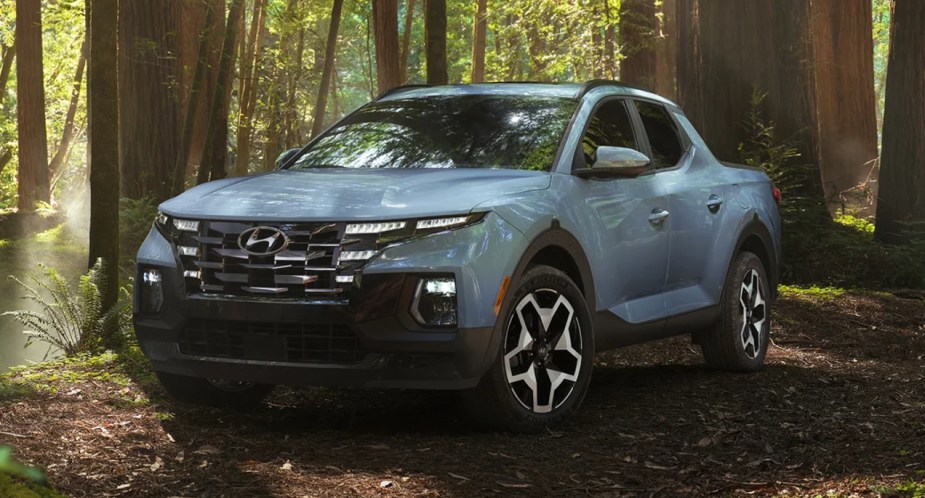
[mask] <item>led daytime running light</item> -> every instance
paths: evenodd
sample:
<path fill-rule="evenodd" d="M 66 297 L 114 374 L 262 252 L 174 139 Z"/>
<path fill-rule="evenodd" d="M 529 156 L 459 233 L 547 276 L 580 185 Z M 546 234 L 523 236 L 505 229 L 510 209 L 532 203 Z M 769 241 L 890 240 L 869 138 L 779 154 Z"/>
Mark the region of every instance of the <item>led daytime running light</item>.
<path fill-rule="evenodd" d="M 469 218 L 465 215 L 460 217 L 441 218 L 435 219 L 421 220 L 416 223 L 416 228 L 421 230 L 450 227 L 466 223 Z"/>
<path fill-rule="evenodd" d="M 400 222 L 363 223 L 357 224 L 350 224 L 346 226 L 346 234 L 374 234 L 403 229 L 407 224 L 407 222 L 402 221 Z"/>

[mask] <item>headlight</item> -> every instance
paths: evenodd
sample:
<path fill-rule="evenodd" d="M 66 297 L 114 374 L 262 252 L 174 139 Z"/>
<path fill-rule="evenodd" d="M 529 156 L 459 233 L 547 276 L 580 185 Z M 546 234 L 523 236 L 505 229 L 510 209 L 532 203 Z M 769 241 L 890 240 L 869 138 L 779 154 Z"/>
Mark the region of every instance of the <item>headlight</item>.
<path fill-rule="evenodd" d="M 147 269 L 142 272 L 141 292 L 140 305 L 142 313 L 154 314 L 160 312 L 164 301 L 164 296 L 161 271 L 154 269 Z"/>
<path fill-rule="evenodd" d="M 162 213 L 163 212 L 158 212 L 156 217 L 155 220 L 155 224 L 162 228 L 166 227 L 168 223 L 168 216 Z"/>
<path fill-rule="evenodd" d="M 350 224 L 346 226 L 346 234 L 375 234 L 393 231 L 402 229 L 408 224 L 402 221 L 400 222 L 365 223 L 357 224 Z"/>
<path fill-rule="evenodd" d="M 459 226 L 467 224 L 470 220 L 470 216 L 462 216 L 458 217 L 442 218 L 435 219 L 421 220 L 417 222 L 416 227 L 417 230 L 429 230 L 441 228 L 447 228 Z"/>
<path fill-rule="evenodd" d="M 198 232 L 199 230 L 199 221 L 186 220 L 174 218 L 173 220 L 173 224 L 175 228 L 181 231 Z"/>
<path fill-rule="evenodd" d="M 425 326 L 455 326 L 457 322 L 456 282 L 454 277 L 444 277 L 440 278 L 422 278 L 418 282 L 410 312 L 417 322 Z"/>

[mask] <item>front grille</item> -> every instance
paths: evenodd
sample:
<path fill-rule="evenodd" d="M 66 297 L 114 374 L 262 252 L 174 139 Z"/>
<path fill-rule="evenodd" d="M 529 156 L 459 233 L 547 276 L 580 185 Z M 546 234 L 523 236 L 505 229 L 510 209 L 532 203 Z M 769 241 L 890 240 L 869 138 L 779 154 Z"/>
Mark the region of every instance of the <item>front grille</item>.
<path fill-rule="evenodd" d="M 198 233 L 180 233 L 177 241 L 178 255 L 183 267 L 187 290 L 191 294 L 199 293 L 289 298 L 318 298 L 335 297 L 343 293 L 350 286 L 350 282 L 337 282 L 337 275 L 352 276 L 363 261 L 339 261 L 341 249 L 349 245 L 351 250 L 376 250 L 376 236 L 351 236 L 349 240 L 344 239 L 345 223 L 286 223 L 264 224 L 249 222 L 201 221 Z M 239 242 L 243 233 L 256 227 L 268 227 L 278 230 L 286 235 L 289 244 L 274 254 L 264 255 L 245 252 Z M 185 253 L 181 250 L 192 250 L 193 254 Z"/>
<path fill-rule="evenodd" d="M 178 343 L 181 353 L 194 356 L 262 361 L 275 361 L 301 363 L 350 365 L 359 363 L 369 353 L 362 349 L 356 336 L 348 326 L 330 324 L 280 323 L 199 319 L 190 319 L 179 335 Z"/>

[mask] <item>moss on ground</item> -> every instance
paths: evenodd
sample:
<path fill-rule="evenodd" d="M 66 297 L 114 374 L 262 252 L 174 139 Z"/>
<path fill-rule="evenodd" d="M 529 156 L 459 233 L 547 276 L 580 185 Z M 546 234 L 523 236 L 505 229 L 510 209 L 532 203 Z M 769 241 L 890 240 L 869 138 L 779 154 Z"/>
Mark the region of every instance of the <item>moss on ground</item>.
<path fill-rule="evenodd" d="M 0 472 L 0 497 L 9 498 L 64 498 L 64 496 L 49 488 L 15 478 L 4 473 Z"/>

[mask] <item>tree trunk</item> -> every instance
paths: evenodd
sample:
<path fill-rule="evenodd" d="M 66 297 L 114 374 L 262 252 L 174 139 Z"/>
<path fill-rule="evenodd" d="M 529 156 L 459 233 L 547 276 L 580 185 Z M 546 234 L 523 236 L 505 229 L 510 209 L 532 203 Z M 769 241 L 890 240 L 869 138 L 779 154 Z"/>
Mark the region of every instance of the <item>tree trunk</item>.
<path fill-rule="evenodd" d="M 615 52 L 615 28 L 612 20 L 610 4 L 609 0 L 602 0 L 605 16 L 606 24 L 604 32 L 604 77 L 610 79 L 616 79 L 617 75 Z"/>
<path fill-rule="evenodd" d="M 257 77 L 256 69 L 262 56 L 267 0 L 255 0 L 254 12 L 246 52 L 243 58 L 241 82 L 239 89 L 239 113 L 236 131 L 236 154 L 234 169 L 234 176 L 244 176 L 248 174 L 248 167 L 250 159 L 253 117 L 256 107 L 256 101 L 257 93 L 256 89 Z"/>
<path fill-rule="evenodd" d="M 6 94 L 6 86 L 9 80 L 9 76 L 11 72 L 12 64 L 15 58 L 16 52 L 16 44 L 15 40 L 11 47 L 4 47 L 2 61 L 0 64 L 0 98 Z"/>
<path fill-rule="evenodd" d="M 908 242 L 908 222 L 925 223 L 925 123 L 925 29 L 925 3 L 920 0 L 895 0 L 891 24 L 892 35 L 890 45 L 883 130 L 883 137 L 875 237 L 879 240 L 892 244 Z"/>
<path fill-rule="evenodd" d="M 200 164 L 197 184 L 226 177 L 227 144 L 228 126 L 228 103 L 230 99 L 231 80 L 237 33 L 239 25 L 238 21 L 243 12 L 243 0 L 231 0 L 228 16 L 225 25 L 225 32 L 218 72 L 218 77 L 211 103 L 209 115 L 209 120 L 202 160 Z"/>
<path fill-rule="evenodd" d="M 448 83 L 447 53 L 447 27 L 446 0 L 424 0 L 425 12 L 425 39 L 426 61 L 426 82 L 430 85 L 444 85 Z"/>
<path fill-rule="evenodd" d="M 401 85 L 401 77 L 399 71 L 399 53 L 397 27 L 397 0 L 373 0 L 373 14 L 378 88 L 379 94 Z"/>
<path fill-rule="evenodd" d="M 12 159 L 13 155 L 11 150 L 7 149 L 0 149 L 0 176 L 1 176 L 6 167 Z"/>
<path fill-rule="evenodd" d="M 878 154 L 877 139 L 876 97 L 874 83 L 872 24 L 872 8 L 870 0 L 812 0 L 812 26 L 818 127 L 819 125 L 820 169 L 823 191 L 831 211 L 850 206 L 852 209 L 869 208 L 871 203 L 865 194 L 866 187 Z"/>
<path fill-rule="evenodd" d="M 124 196 L 136 199 L 151 196 L 159 201 L 170 197 L 173 171 L 171 167 L 180 147 L 178 105 L 178 97 L 176 92 L 177 66 L 175 58 L 178 50 L 177 40 L 178 14 L 175 0 L 147 0 L 143 2 L 126 1 L 121 4 L 119 13 L 120 21 L 120 72 L 120 155 L 122 190 Z"/>
<path fill-rule="evenodd" d="M 61 139 L 54 155 L 51 160 L 49 167 L 49 176 L 53 178 L 58 172 L 62 165 L 64 164 L 74 138 L 75 124 L 75 119 L 83 78 L 86 60 L 86 52 L 87 48 L 85 40 L 81 47 L 76 71 L 72 88 L 71 98 L 66 115 Z"/>
<path fill-rule="evenodd" d="M 16 0 L 16 21 L 15 32 L 18 61 L 17 68 L 17 105 L 19 150 L 18 191 L 18 208 L 21 213 L 34 210 L 37 202 L 50 202 L 50 186 L 48 170 L 48 162 L 43 71 L 41 10 L 41 0 Z"/>
<path fill-rule="evenodd" d="M 676 99 L 677 48 L 678 26 L 676 17 L 677 7 L 677 0 L 662 0 L 661 9 L 661 14 L 655 48 L 656 66 L 655 92 L 672 100 Z"/>
<path fill-rule="evenodd" d="M 103 263 L 103 284 L 100 289 L 102 311 L 106 312 L 114 306 L 118 297 L 119 239 L 119 192 L 120 182 L 119 155 L 118 52 L 118 0 L 87 0 L 87 8 L 89 49 L 88 62 L 88 105 L 89 133 L 92 138 L 92 149 L 89 154 L 90 184 L 90 216 L 88 265 L 92 267 L 99 258 Z M 117 330 L 108 330 L 104 336 L 104 347 L 118 346 Z"/>
<path fill-rule="evenodd" d="M 471 80 L 472 83 L 479 83 L 484 81 L 485 75 L 485 62 L 486 50 L 487 28 L 487 0 L 477 0 L 477 8 L 474 21 L 473 32 L 473 42 Z"/>
<path fill-rule="evenodd" d="M 209 70 L 209 55 L 213 29 L 215 25 L 214 18 L 218 16 L 219 0 L 211 0 L 206 3 L 205 19 L 202 25 L 202 31 L 199 37 L 198 55 L 190 88 L 188 102 L 184 114 L 184 120 L 181 135 L 181 142 L 180 149 L 174 163 L 174 169 L 172 195 L 176 195 L 183 191 L 185 187 L 186 172 L 194 142 L 193 130 L 195 129 L 198 113 L 198 107 L 203 95 L 211 95 L 205 88 Z"/>
<path fill-rule="evenodd" d="M 333 75 L 338 32 L 341 15 L 343 0 L 334 0 L 332 8 L 327 44 L 325 48 L 325 55 L 323 69 L 313 116 L 311 135 L 313 137 L 317 136 L 324 128 L 324 121 L 327 98 L 330 91 L 332 77 Z"/>
<path fill-rule="evenodd" d="M 651 89 L 655 89 L 656 59 L 653 41 L 655 37 L 657 20 L 654 0 L 622 0 L 620 7 L 620 32 L 624 58 L 622 62 L 620 76 L 621 81 L 629 84 Z"/>
<path fill-rule="evenodd" d="M 407 82 L 409 80 L 407 70 L 411 34 L 413 23 L 413 16 L 415 4 L 415 0 L 407 0 L 401 43 L 400 62 L 399 72 L 403 82 Z"/>

